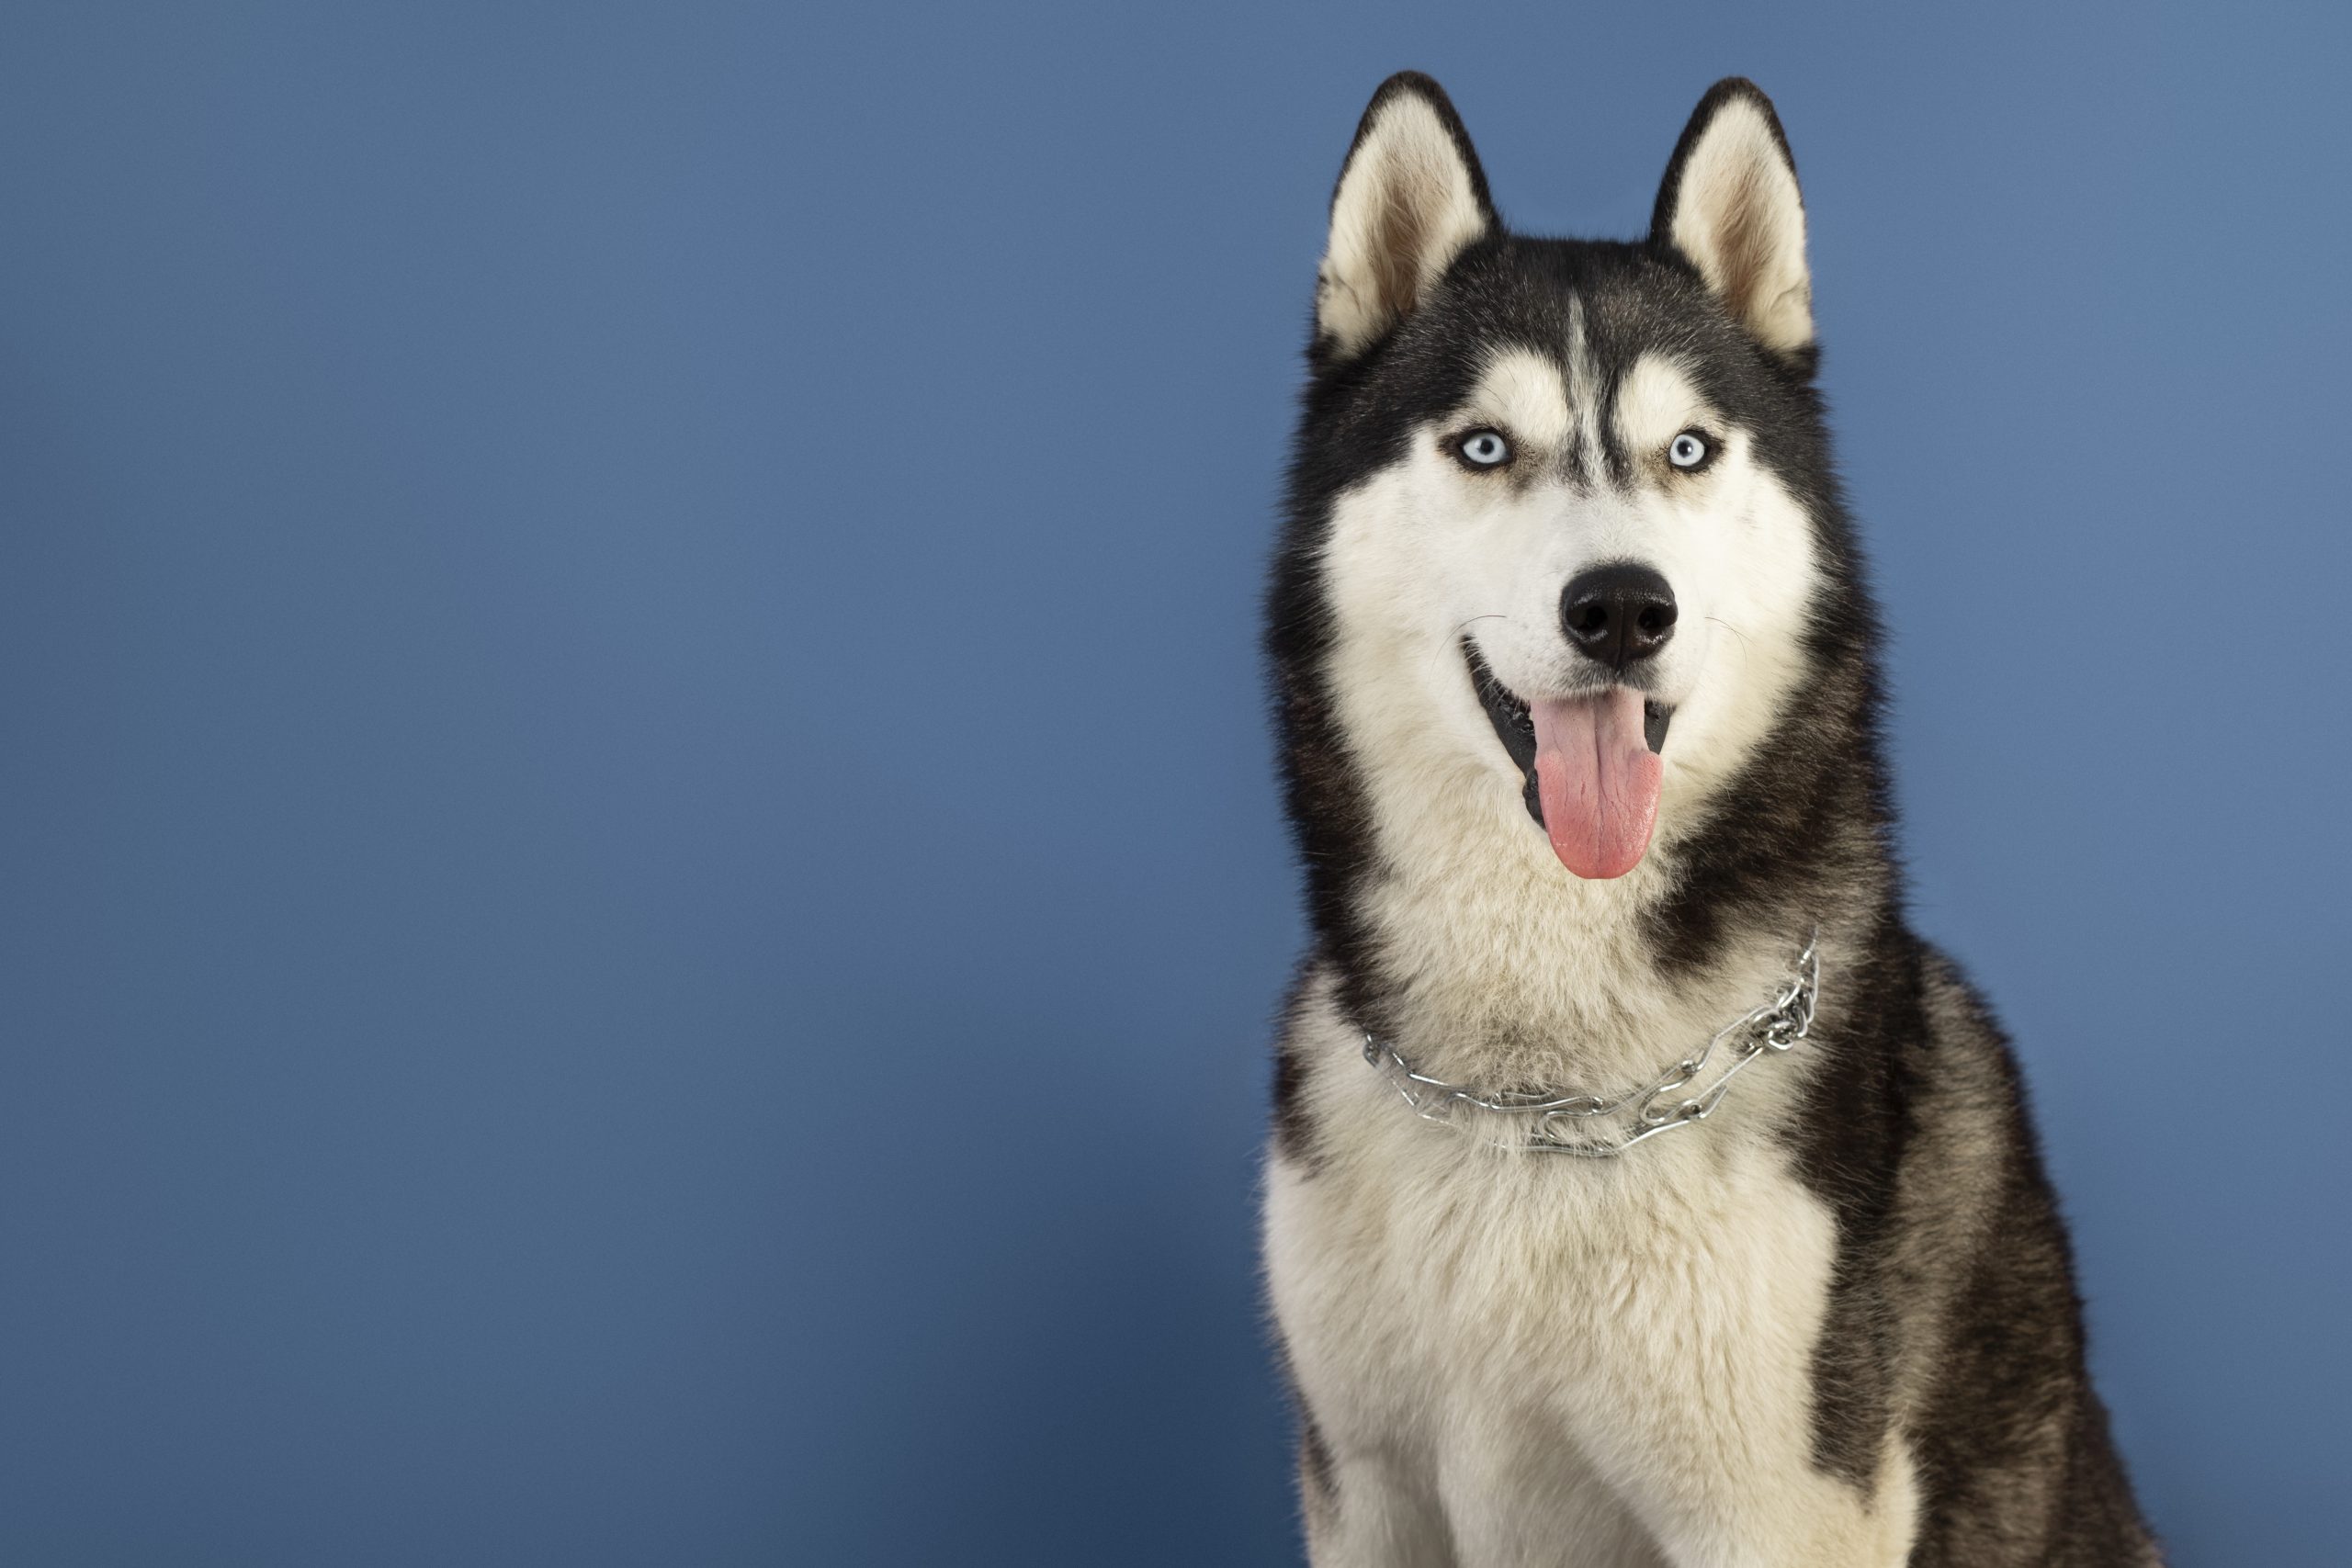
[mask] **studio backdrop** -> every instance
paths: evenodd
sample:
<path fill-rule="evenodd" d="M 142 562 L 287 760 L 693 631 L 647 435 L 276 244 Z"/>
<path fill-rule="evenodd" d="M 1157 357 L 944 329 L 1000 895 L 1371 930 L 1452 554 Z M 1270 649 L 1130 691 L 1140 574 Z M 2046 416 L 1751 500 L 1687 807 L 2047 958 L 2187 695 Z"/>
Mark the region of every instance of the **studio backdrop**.
<path fill-rule="evenodd" d="M 0 1562 L 28 1564 L 1296 1564 L 1287 1416 L 1265 1336 L 1252 1234 L 1272 1012 L 1302 939 L 1254 642 L 1330 183 L 1371 87 L 1408 65 L 1442 79 L 1485 148 L 1504 214 L 1530 231 L 1638 234 L 1672 138 L 1708 82 L 1737 72 L 1774 95 L 1804 180 L 1826 396 L 1893 639 L 1891 725 L 1916 924 L 1970 966 L 2015 1032 L 2080 1255 L 2098 1376 L 2147 1505 L 2179 1564 L 2341 1564 L 2352 1149 L 2335 1095 L 2346 1022 L 2346 482 L 2351 23 L 2342 7 L 1537 6 L 14 6 L 0 25 Z"/>

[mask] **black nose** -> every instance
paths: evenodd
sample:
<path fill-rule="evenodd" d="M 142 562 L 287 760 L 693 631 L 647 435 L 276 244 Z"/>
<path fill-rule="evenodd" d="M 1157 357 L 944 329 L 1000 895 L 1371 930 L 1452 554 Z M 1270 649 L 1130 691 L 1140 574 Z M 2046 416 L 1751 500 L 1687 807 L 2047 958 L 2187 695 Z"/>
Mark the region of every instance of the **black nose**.
<path fill-rule="evenodd" d="M 1568 583 L 1562 595 L 1562 625 L 1570 644 L 1591 658 L 1619 671 L 1658 651 L 1670 639 L 1677 616 L 1676 601 L 1667 580 L 1655 570 L 1629 562 L 1600 566 L 1582 572 Z"/>

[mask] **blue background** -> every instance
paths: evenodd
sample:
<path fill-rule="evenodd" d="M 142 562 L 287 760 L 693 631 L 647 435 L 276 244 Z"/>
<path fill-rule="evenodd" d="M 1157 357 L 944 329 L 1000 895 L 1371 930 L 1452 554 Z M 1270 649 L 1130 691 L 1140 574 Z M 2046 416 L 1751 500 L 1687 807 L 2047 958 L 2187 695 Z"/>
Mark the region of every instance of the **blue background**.
<path fill-rule="evenodd" d="M 1971 6 L 1963 17 L 1701 6 L 1290 9 L 1202 5 L 1153 9 L 11 6 L 0 33 L 0 1559 L 12 1563 L 1293 1563 L 1286 1432 L 1254 1297 L 1252 1193 L 1271 1008 L 1300 938 L 1254 668 L 1255 613 L 1326 197 L 1363 100 L 1396 67 L 1434 71 L 1464 108 L 1506 212 L 1525 228 L 1634 233 L 1683 117 L 1715 75 L 1748 73 L 1777 96 L 1807 186 L 1827 389 L 1892 624 L 1895 740 L 1919 924 L 1972 964 L 2019 1036 L 2081 1252 L 2103 1382 L 2149 1505 L 2183 1563 L 2339 1564 L 2348 1439 L 2345 896 L 2347 256 L 2345 9 Z"/>

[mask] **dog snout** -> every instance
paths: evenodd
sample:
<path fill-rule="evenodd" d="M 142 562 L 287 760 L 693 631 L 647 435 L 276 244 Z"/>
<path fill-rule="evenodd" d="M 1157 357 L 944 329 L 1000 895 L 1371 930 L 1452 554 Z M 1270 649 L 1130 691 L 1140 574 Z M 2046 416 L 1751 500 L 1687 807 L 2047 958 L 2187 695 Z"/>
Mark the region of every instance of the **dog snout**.
<path fill-rule="evenodd" d="M 1620 672 L 1661 649 L 1670 639 L 1679 612 L 1669 582 L 1655 569 L 1634 563 L 1613 563 L 1587 570 L 1569 581 L 1562 593 L 1562 625 L 1568 642 L 1579 651 Z"/>

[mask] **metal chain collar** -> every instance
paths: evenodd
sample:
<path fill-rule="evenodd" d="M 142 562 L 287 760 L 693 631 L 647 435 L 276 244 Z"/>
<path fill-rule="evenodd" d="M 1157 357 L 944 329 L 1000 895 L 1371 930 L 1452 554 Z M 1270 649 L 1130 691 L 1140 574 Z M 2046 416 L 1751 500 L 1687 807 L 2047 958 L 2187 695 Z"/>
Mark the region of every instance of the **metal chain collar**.
<path fill-rule="evenodd" d="M 1609 1159 L 1654 1136 L 1705 1120 L 1722 1101 L 1733 1079 L 1752 1062 L 1768 1054 L 1782 1055 L 1808 1036 L 1816 1011 L 1819 980 L 1816 929 L 1797 958 L 1791 977 L 1771 1000 L 1718 1029 L 1696 1055 L 1680 1060 L 1652 1083 L 1612 1099 L 1589 1094 L 1550 1094 L 1528 1091 L 1478 1091 L 1420 1074 L 1398 1050 L 1363 1030 L 1365 1060 L 1383 1072 L 1413 1111 L 1426 1119 L 1450 1125 L 1494 1146 Z M 1692 1089 L 1725 1042 L 1732 1042 L 1730 1063 L 1705 1087 Z M 1516 1137 L 1487 1136 L 1475 1129 L 1497 1122 L 1523 1125 Z"/>

